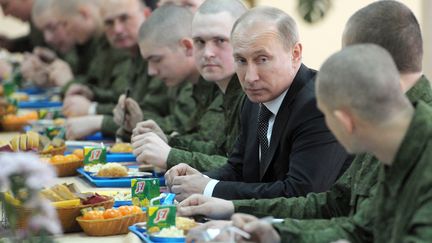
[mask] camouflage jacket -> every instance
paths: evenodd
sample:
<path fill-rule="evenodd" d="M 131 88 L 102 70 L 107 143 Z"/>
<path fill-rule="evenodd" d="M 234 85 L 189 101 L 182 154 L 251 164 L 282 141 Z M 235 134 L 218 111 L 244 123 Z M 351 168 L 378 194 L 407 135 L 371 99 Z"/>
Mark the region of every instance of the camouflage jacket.
<path fill-rule="evenodd" d="M 206 171 L 217 168 L 225 163 L 239 133 L 240 119 L 240 110 L 245 97 L 236 74 L 230 81 L 225 94 L 222 94 L 215 99 L 215 101 L 204 114 L 201 121 L 198 122 L 199 127 L 204 130 L 199 133 L 187 134 L 183 136 L 174 137 L 170 141 L 170 145 L 173 146 L 168 156 L 167 162 L 168 168 L 180 163 L 186 163 L 201 171 Z M 223 128 L 219 127 L 223 124 Z M 222 134 L 220 131 L 224 131 Z M 208 135 L 212 135 L 210 138 Z"/>

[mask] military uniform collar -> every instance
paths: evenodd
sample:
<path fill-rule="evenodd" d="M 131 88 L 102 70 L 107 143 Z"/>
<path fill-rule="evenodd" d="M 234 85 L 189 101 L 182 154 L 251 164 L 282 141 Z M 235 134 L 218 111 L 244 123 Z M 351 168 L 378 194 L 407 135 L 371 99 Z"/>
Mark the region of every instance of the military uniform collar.
<path fill-rule="evenodd" d="M 421 100 L 428 104 L 432 104 L 432 93 L 431 86 L 429 81 L 425 75 L 422 75 L 420 79 L 416 82 L 414 86 L 406 92 L 406 94 L 409 99 L 411 103 L 413 103 L 419 100 Z"/>
<path fill-rule="evenodd" d="M 238 90 L 242 89 L 237 75 L 235 74 L 234 74 L 229 83 L 226 90 L 225 96 L 230 96 L 237 95 L 239 94 Z"/>
<path fill-rule="evenodd" d="M 420 101 L 416 105 L 415 103 L 416 108 L 411 122 L 399 149 L 391 166 L 384 165 L 384 169 L 381 174 L 380 179 L 382 183 L 387 184 L 391 194 L 394 195 L 403 183 L 406 176 L 415 166 L 421 156 L 425 146 L 430 139 L 432 132 L 432 127 L 429 121 L 432 113 L 431 109 L 426 104 Z"/>

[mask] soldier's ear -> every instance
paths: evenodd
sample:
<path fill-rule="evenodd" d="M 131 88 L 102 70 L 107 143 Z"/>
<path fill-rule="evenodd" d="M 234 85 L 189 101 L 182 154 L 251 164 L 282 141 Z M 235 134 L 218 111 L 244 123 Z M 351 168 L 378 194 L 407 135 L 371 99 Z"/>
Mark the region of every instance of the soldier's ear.
<path fill-rule="evenodd" d="M 353 133 L 355 126 L 355 125 L 353 117 L 348 111 L 344 110 L 334 110 L 333 113 L 336 119 L 346 133 L 351 134 Z"/>
<path fill-rule="evenodd" d="M 181 45 L 184 51 L 185 51 L 185 55 L 189 57 L 192 56 L 193 56 L 193 43 L 191 39 L 189 38 L 182 38 L 181 41 Z"/>
<path fill-rule="evenodd" d="M 147 18 L 149 18 L 151 14 L 151 9 L 147 7 L 146 6 L 143 10 L 144 12 L 144 16 Z"/>

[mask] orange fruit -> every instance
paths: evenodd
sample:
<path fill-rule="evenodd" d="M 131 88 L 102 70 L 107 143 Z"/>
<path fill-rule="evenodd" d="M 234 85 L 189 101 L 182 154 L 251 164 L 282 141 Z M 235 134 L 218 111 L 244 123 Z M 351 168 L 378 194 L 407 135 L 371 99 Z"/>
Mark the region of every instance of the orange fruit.
<path fill-rule="evenodd" d="M 86 220 L 93 220 L 104 219 L 103 215 L 103 211 L 90 211 L 86 212 L 83 216 L 83 219 Z"/>
<path fill-rule="evenodd" d="M 80 159 L 77 155 L 73 154 L 69 154 L 70 155 L 66 155 L 64 158 L 65 162 L 72 162 L 79 161 Z"/>
<path fill-rule="evenodd" d="M 73 151 L 73 154 L 77 156 L 80 160 L 83 160 L 84 158 L 84 150 L 82 149 L 77 149 Z"/>
<path fill-rule="evenodd" d="M 56 155 L 52 157 L 51 158 L 50 162 L 55 164 L 56 163 L 61 163 L 66 162 L 65 157 L 62 155 Z"/>
<path fill-rule="evenodd" d="M 122 215 L 119 210 L 113 209 L 107 209 L 103 214 L 103 218 L 105 219 L 109 219 L 114 218 L 121 217 Z"/>
<path fill-rule="evenodd" d="M 142 213 L 142 209 L 140 207 L 136 206 L 130 206 L 132 213 L 133 214 L 135 214 Z"/>
<path fill-rule="evenodd" d="M 129 215 L 132 214 L 132 208 L 128 206 L 122 206 L 118 208 L 118 210 L 122 215 L 123 216 Z"/>

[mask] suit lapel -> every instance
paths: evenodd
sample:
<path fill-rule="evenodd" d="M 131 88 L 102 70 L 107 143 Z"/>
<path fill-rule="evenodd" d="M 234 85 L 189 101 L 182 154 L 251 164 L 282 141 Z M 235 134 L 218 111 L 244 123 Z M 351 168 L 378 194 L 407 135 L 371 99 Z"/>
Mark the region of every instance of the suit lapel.
<path fill-rule="evenodd" d="M 269 148 L 265 157 L 261 159 L 260 166 L 260 181 L 263 178 L 268 168 L 272 161 L 279 144 L 281 137 L 284 133 L 285 128 L 290 117 L 290 112 L 292 104 L 295 99 L 297 94 L 312 77 L 308 74 L 309 69 L 302 64 L 298 72 L 295 77 L 293 82 L 285 96 L 285 97 L 277 114 L 273 126 L 271 139 Z"/>

